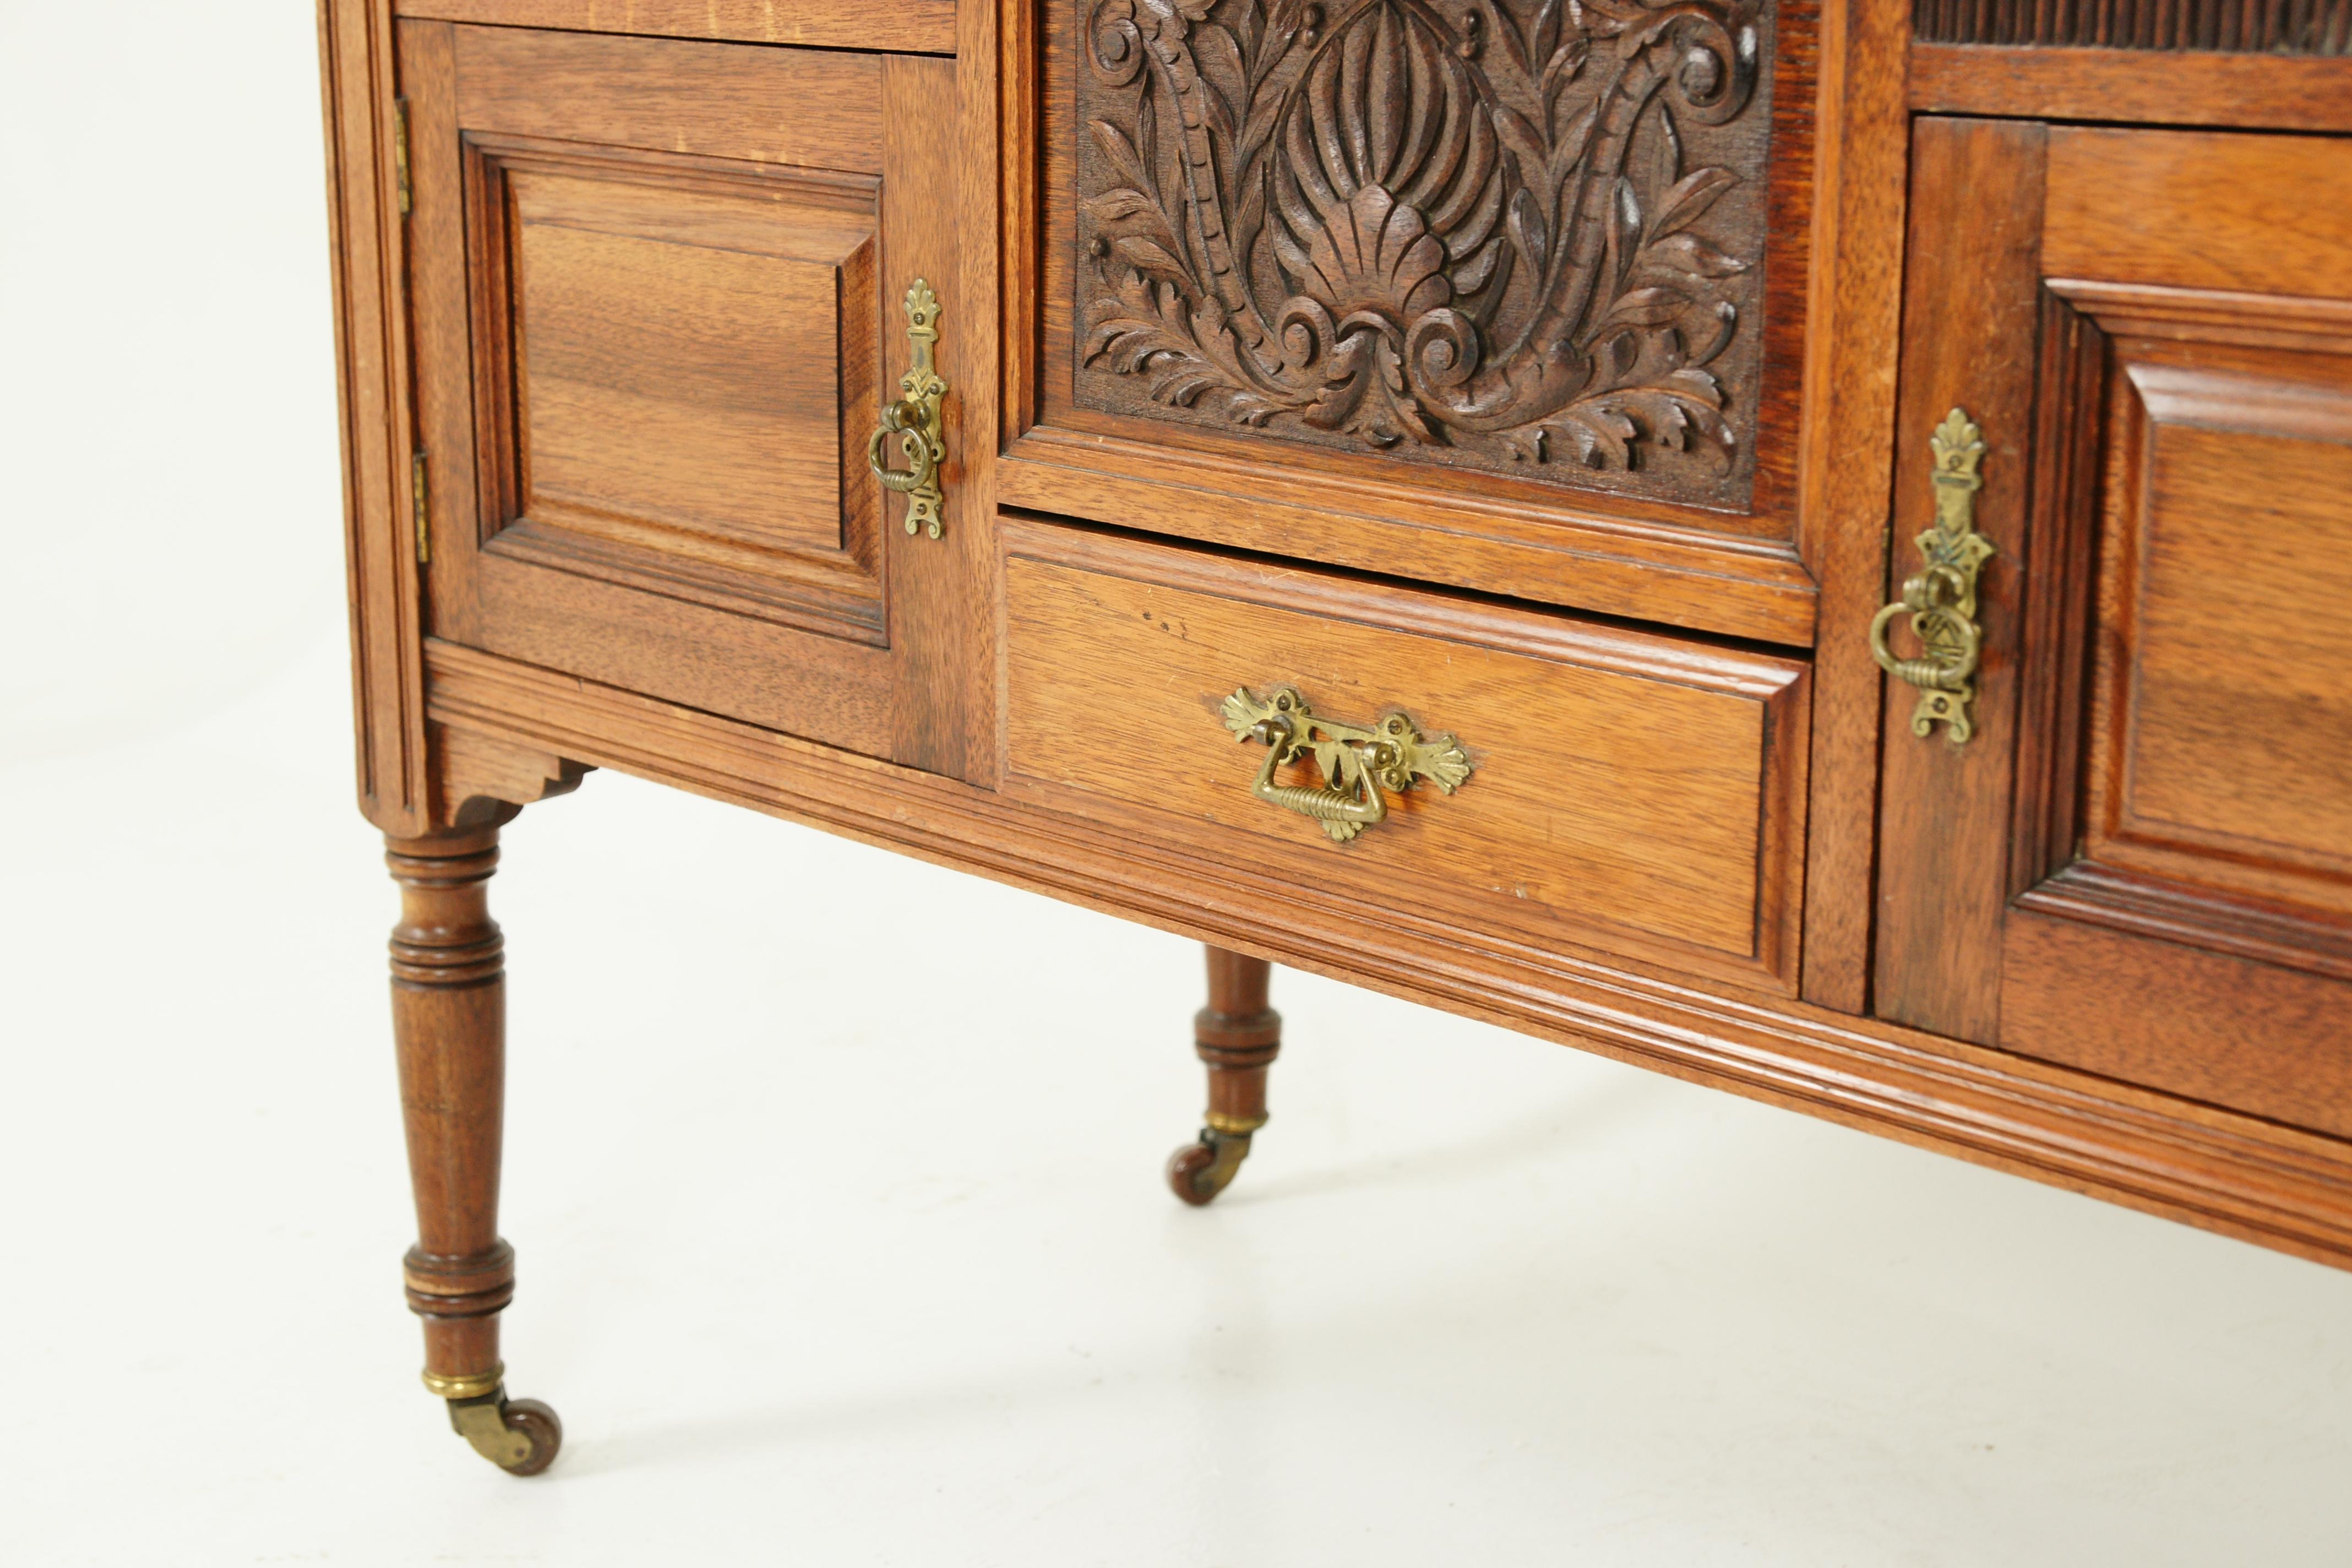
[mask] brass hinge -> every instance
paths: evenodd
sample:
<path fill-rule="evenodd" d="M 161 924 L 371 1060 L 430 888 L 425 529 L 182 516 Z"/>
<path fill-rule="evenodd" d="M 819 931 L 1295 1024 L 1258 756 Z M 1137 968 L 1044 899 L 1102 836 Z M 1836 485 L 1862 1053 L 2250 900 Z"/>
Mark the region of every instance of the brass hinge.
<path fill-rule="evenodd" d="M 416 558 L 419 564 L 429 564 L 430 552 L 427 459 L 424 452 L 418 451 L 412 456 L 412 504 Z"/>
<path fill-rule="evenodd" d="M 398 212 L 404 216 L 412 212 L 413 199 L 409 135 L 409 106 L 406 98 L 397 98 L 394 103 L 394 148 Z"/>

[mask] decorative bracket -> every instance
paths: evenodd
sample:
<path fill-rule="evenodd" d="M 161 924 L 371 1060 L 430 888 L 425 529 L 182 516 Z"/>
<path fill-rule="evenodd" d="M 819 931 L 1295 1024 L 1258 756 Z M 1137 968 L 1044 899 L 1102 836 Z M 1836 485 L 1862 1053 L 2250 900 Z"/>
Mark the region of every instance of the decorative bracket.
<path fill-rule="evenodd" d="M 1268 751 L 1251 788 L 1256 798 L 1316 820 L 1335 843 L 1345 843 L 1388 815 L 1383 790 L 1402 792 L 1425 776 L 1449 795 L 1465 781 L 1475 767 L 1457 740 L 1448 732 L 1425 739 L 1404 713 L 1391 710 L 1368 728 L 1315 716 L 1296 687 L 1274 687 L 1263 700 L 1244 686 L 1223 701 L 1223 721 L 1237 740 L 1264 743 Z M 1279 767 L 1311 756 L 1326 781 L 1324 787 L 1281 785 L 1273 782 Z"/>
<path fill-rule="evenodd" d="M 905 297 L 912 364 L 901 380 L 902 399 L 885 408 L 880 424 L 869 441 L 868 465 L 885 488 L 909 496 L 905 527 L 908 535 L 922 531 L 934 540 L 942 537 L 944 496 L 940 472 L 946 457 L 942 431 L 942 402 L 950 386 L 934 369 L 941 304 L 926 279 L 917 279 Z M 910 467 L 908 470 L 891 469 L 884 455 L 887 443 L 895 435 Z"/>
<path fill-rule="evenodd" d="M 1938 721 L 1948 724 L 1950 742 L 1962 745 L 1972 737 L 1973 679 L 1981 658 L 1982 630 L 1976 621 L 1979 574 L 1997 548 L 1974 529 L 1975 496 L 1983 488 L 1979 467 L 1987 449 L 1979 426 L 1956 406 L 1930 437 L 1937 521 L 1915 541 L 1926 564 L 1920 574 L 1906 581 L 1901 600 L 1881 609 L 1868 633 L 1873 655 L 1885 671 L 1922 689 L 1910 726 L 1916 736 L 1927 737 Z M 1886 646 L 1886 631 L 1895 618 L 1908 611 L 1912 630 L 1925 650 L 1921 658 L 1897 658 Z"/>

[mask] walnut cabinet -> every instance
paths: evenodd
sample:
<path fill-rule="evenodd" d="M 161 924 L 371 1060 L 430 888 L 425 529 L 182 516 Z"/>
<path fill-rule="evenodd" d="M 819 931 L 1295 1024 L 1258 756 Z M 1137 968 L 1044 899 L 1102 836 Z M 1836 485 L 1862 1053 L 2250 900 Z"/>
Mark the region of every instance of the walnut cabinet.
<path fill-rule="evenodd" d="M 1278 1037 L 1267 963 L 1310 968 L 2338 1265 L 2352 1264 L 2352 7 L 2114 6 L 2081 12 L 1854 0 L 321 0 L 362 798 L 404 892 L 392 971 L 420 1237 L 405 1269 L 434 1389 L 477 1450 L 522 1474 L 554 1458 L 554 1413 L 505 1393 L 497 1324 L 515 1276 L 496 1217 L 505 981 L 485 897 L 504 823 L 614 767 L 1191 934 L 1210 945 L 1206 1125 L 1170 1167 L 1178 1196 L 1213 1199 L 1259 1133 Z M 1162 738 L 1148 763 L 1098 739 L 1108 718 Z"/>

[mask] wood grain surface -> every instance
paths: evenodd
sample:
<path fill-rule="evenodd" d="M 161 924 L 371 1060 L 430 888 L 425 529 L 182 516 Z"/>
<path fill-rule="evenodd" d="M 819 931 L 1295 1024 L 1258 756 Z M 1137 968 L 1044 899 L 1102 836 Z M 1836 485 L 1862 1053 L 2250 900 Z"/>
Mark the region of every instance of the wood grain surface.
<path fill-rule="evenodd" d="M 883 119 L 881 58 L 844 52 L 751 48 L 709 43 L 464 26 L 454 30 L 458 122 L 469 131 L 556 138 L 600 145 L 880 174 Z"/>
<path fill-rule="evenodd" d="M 333 291 L 358 791 L 362 812 L 383 832 L 416 836 L 431 830 L 431 772 L 423 708 L 423 600 L 408 503 L 411 455 L 415 447 L 409 387 L 409 320 L 402 298 L 407 241 L 397 190 L 394 38 L 388 9 L 370 0 L 320 0 L 318 5 Z"/>
<path fill-rule="evenodd" d="M 1995 952 L 2008 889 L 2000 872 L 2011 830 L 2012 719 L 2032 439 L 2045 134 L 2042 126 L 2000 121 L 1920 121 L 1913 142 L 1912 266 L 1906 286 L 1906 315 L 1927 325 L 1906 337 L 1897 434 L 1895 539 L 1882 603 L 1899 600 L 1903 580 L 1921 568 L 1913 537 L 1935 520 L 1928 436 L 1953 407 L 1964 408 L 1985 430 L 1984 489 L 1976 497 L 1976 526 L 1998 549 L 1979 581 L 1979 620 L 1987 634 L 1975 704 L 1976 739 L 1964 746 L 1911 732 L 1916 689 L 1885 679 L 1874 1003 L 1880 1016 L 1980 1044 L 1994 1043 L 2001 1006 Z"/>
<path fill-rule="evenodd" d="M 2337 299 L 2352 293 L 2352 203 L 2347 203 L 2346 142 L 2320 138 L 2067 127 L 2051 132 L 2049 200 L 2042 251 L 2046 277 Z"/>
<path fill-rule="evenodd" d="M 1991 442 L 1978 521 L 2001 550 L 1987 569 L 1978 739 L 1965 748 L 1890 733 L 1885 747 L 1878 1007 L 1886 1016 L 2337 1135 L 2352 1131 L 2352 751 L 2337 606 L 2352 585 L 2340 563 L 2352 539 L 2352 268 L 2326 242 L 2352 198 L 2352 164 L 2311 138 L 2060 129 L 2049 132 L 2046 182 L 1922 163 L 1921 187 L 1970 193 L 1953 211 L 1916 208 L 1914 309 L 1939 314 L 1906 349 L 1906 419 L 1964 400 Z M 1928 121 L 1918 144 L 2028 135 L 2011 122 Z M 2012 258 L 1988 278 L 1954 273 L 2005 228 Z M 2031 471 L 2030 496 L 1997 474 L 1997 466 Z M 2002 223 L 1988 225 L 1985 192 L 1998 190 Z M 1910 693 L 1890 682 L 1890 718 Z"/>
<path fill-rule="evenodd" d="M 1887 568 L 1908 157 L 1903 72 L 1909 25 L 1906 0 L 1852 0 L 1823 9 L 1820 114 L 1835 133 L 1823 138 L 1813 212 L 1815 269 L 1805 368 L 1806 448 L 1800 477 L 1799 548 L 1820 590 L 1814 647 L 1811 793 L 1808 830 L 1802 990 L 1811 1001 L 1857 1014 L 1868 1005 L 1883 679 L 1866 644 L 1867 626 L 1879 606 Z"/>
<path fill-rule="evenodd" d="M 662 782 L 1149 924 L 1190 938 L 1470 1016 L 2330 1263 L 2352 1268 L 2352 1145 L 2094 1075 L 1793 1003 L 1753 1000 L 1425 917 L 1410 907 L 1275 875 L 1247 858 L 1203 859 L 1160 837 L 1009 801 L 987 790 L 795 740 L 711 715 L 436 641 L 425 649 L 435 719 Z"/>
<path fill-rule="evenodd" d="M 1725 372 L 1753 495 L 1706 507 L 1648 477 L 1576 489 L 1494 466 L 1324 445 L 1075 398 L 1087 238 L 1134 238 L 1106 206 L 1102 59 L 1077 5 L 918 1 L 873 16 L 829 0 L 321 0 L 362 805 L 390 834 L 463 858 L 516 810 L 611 765 L 1184 932 L 1246 963 L 1291 963 L 2352 1267 L 2352 763 L 2339 620 L 2352 468 L 2352 161 L 2316 132 L 2352 131 L 2342 58 L 1912 43 L 1902 0 L 1800 0 L 1775 11 L 1769 155 L 1682 232 L 1736 262 L 1756 383 Z M 1986 425 L 1987 648 L 1972 746 L 1910 736 L 1910 689 L 1881 683 L 1860 633 L 1913 565 L 1927 430 L 1958 403 Z M 1465 742 L 1478 767 L 1454 796 L 1420 787 L 1348 846 L 1249 795 L 1255 759 L 1213 712 L 1225 691 L 1279 681 L 1346 720 L 1396 708 Z M 1258 216 L 1361 285 L 1333 237 L 1454 66 L 1513 40 L 1425 58 L 1371 5 L 1321 19 L 1365 43 L 1318 107 L 1357 192 Z M 863 464 L 864 432 L 908 360 L 900 295 L 919 274 L 947 300 L 949 535 L 908 546 Z M 479 1153 L 451 1192 L 467 1234 L 412 1268 L 412 1289 L 462 1303 L 436 1359 L 479 1363 L 508 1263 L 478 1237 Z M 1497 225 L 1515 260 L 1654 244 L 1664 163 L 1654 137 L 1629 164 L 1638 233 L 1507 200 Z M 427 996 L 413 1020 L 460 1068 L 496 1030 Z M 395 177 L 396 99 L 407 100 L 414 205 Z M 997 500 L 1190 543 L 998 514 Z M 1468 243 L 1443 269 L 1457 303 L 1479 298 Z M 1172 178 L 1192 145 L 1174 121 L 1150 158 Z M 496 1092 L 472 1068 L 453 1097 L 476 1120 Z M 1451 307 L 1407 290 L 1387 302 L 1419 323 Z M 1726 162 L 1691 137 L 1676 179 Z M 1209 204 L 1244 227 L 1246 192 Z"/>
<path fill-rule="evenodd" d="M 953 386 L 985 388 L 986 331 L 963 312 L 958 121 L 928 110 L 959 100 L 955 62 L 924 56 L 872 57 L 410 22 L 400 25 L 410 84 L 420 420 L 434 475 L 431 586 L 436 629 L 488 649 L 909 763 L 965 773 L 986 753 L 987 535 L 961 460 L 971 447 L 959 399 L 947 401 L 949 539 L 908 539 L 866 465 L 866 437 L 908 359 L 904 292 L 923 277 L 945 302 L 940 363 Z"/>
<path fill-rule="evenodd" d="M 882 51 L 951 53 L 956 49 L 957 0 L 898 0 L 882 6 L 854 0 L 398 0 L 394 9 L 403 16 L 531 28 L 666 36 L 713 40 Z"/>
<path fill-rule="evenodd" d="M 1787 988 L 1792 973 L 1806 711 L 1802 664 L 1279 568 L 1230 563 L 1076 531 L 1005 523 L 1004 791 L 1013 797 L 1157 829 L 1203 858 L 1242 858 L 1374 900 L 1406 901 L 1474 924 L 1728 973 L 1767 988 Z M 1339 847 L 1314 823 L 1251 795 L 1259 753 L 1227 732 L 1218 705 L 1239 687 L 1263 695 L 1287 683 L 1323 713 L 1362 725 L 1400 709 L 1424 732 L 1457 735 L 1477 771 L 1451 796 L 1426 783 L 1390 796 L 1390 818 Z"/>
<path fill-rule="evenodd" d="M 427 1372 L 444 1377 L 482 1377 L 499 1368 L 499 1313 L 514 1294 L 514 1253 L 498 1233 L 504 1101 L 506 1009 L 502 935 L 488 910 L 487 889 L 499 856 L 494 826 L 430 837 L 386 840 L 386 862 L 402 892 L 402 916 L 389 943 L 393 1024 L 418 1237 L 403 1268 L 410 1306 L 424 1319 Z"/>
<path fill-rule="evenodd" d="M 1921 42 L 1910 49 L 1909 101 L 1917 112 L 2342 132 L 2352 130 L 2352 59 L 2091 47 L 1998 47 Z"/>

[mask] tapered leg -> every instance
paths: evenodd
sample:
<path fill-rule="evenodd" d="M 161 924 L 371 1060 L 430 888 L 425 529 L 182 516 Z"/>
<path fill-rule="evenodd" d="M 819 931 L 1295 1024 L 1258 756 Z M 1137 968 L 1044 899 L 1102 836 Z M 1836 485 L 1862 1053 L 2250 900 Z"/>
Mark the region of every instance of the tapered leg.
<path fill-rule="evenodd" d="M 1211 946 L 1206 951 L 1210 1004 L 1195 1016 L 1196 1051 L 1208 1068 L 1209 1102 L 1200 1140 L 1177 1151 L 1167 1166 L 1170 1184 L 1179 1197 L 1194 1205 L 1207 1205 L 1231 1183 L 1248 1153 L 1254 1133 L 1266 1122 L 1266 1078 L 1280 1047 L 1280 1016 L 1267 1005 L 1271 964 Z"/>
<path fill-rule="evenodd" d="M 494 826 L 387 843 L 387 863 L 402 891 L 403 916 L 391 939 L 392 1003 L 410 1166 L 420 1238 L 405 1258 L 407 1300 L 425 1323 L 426 1387 L 447 1401 L 453 1426 L 480 1454 L 517 1475 L 546 1469 L 560 1447 L 562 1429 L 553 1412 L 536 1401 L 508 1399 L 504 1389 L 498 1316 L 514 1293 L 513 1253 L 497 1229 L 504 1084 L 504 985 L 501 934 L 488 911 L 487 887 L 498 862 L 498 829 Z"/>

